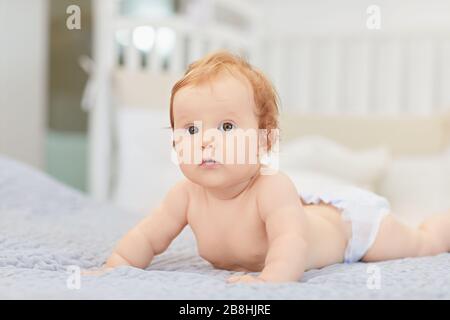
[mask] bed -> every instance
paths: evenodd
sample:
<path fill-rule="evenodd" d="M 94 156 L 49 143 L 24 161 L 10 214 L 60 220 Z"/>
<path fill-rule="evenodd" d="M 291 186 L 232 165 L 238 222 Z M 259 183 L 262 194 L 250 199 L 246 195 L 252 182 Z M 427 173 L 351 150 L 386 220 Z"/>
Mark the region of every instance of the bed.
<path fill-rule="evenodd" d="M 231 272 L 215 269 L 198 255 L 192 232 L 188 227 L 174 240 L 167 251 L 156 257 L 150 266 L 145 270 L 129 267 L 121 267 L 101 276 L 81 275 L 79 286 L 71 286 L 74 266 L 84 269 L 100 266 L 107 257 L 122 234 L 138 221 L 143 215 L 130 211 L 125 211 L 108 203 L 95 201 L 36 170 L 5 157 L 0 157 L 0 256 L 0 299 L 7 299 L 450 299 L 450 253 L 433 257 L 411 258 L 370 264 L 358 263 L 348 265 L 336 264 L 320 269 L 307 271 L 300 282 L 280 284 L 228 284 L 224 282 Z"/>

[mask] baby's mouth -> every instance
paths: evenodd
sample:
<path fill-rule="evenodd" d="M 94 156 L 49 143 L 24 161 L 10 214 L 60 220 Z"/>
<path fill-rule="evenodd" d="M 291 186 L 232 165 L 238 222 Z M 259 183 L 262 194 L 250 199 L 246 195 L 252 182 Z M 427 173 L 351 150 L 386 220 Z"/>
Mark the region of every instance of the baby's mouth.
<path fill-rule="evenodd" d="M 208 158 L 206 159 L 202 159 L 202 161 L 200 165 L 200 166 L 205 167 L 217 167 L 221 163 L 213 159 Z"/>

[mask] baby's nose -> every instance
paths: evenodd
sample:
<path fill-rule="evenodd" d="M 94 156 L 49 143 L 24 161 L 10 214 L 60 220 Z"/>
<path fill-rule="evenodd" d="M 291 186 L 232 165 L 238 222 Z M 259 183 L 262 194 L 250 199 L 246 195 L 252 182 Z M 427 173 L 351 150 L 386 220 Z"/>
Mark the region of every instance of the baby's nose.
<path fill-rule="evenodd" d="M 202 139 L 202 149 L 214 147 L 216 141 L 215 132 L 211 131 L 207 131 L 209 132 L 204 133 Z M 212 130 L 214 129 L 209 129 Z"/>
<path fill-rule="evenodd" d="M 213 147 L 213 139 L 211 138 L 207 139 L 203 139 L 202 144 L 202 149 L 211 148 Z"/>

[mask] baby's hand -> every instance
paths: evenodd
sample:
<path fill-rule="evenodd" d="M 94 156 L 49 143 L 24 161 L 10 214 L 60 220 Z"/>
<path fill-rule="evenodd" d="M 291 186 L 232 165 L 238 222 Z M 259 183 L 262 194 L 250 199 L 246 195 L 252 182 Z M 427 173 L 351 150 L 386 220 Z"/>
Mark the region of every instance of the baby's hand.
<path fill-rule="evenodd" d="M 99 276 L 104 274 L 114 269 L 115 268 L 110 267 L 106 267 L 104 264 L 102 267 L 98 268 L 94 268 L 86 270 L 82 270 L 81 273 L 81 275 L 88 275 Z"/>
<path fill-rule="evenodd" d="M 240 283 L 238 282 L 247 283 L 261 283 L 265 282 L 264 280 L 258 277 L 255 277 L 251 275 L 247 274 L 243 275 L 237 275 L 229 277 L 227 281 L 229 283 Z"/>

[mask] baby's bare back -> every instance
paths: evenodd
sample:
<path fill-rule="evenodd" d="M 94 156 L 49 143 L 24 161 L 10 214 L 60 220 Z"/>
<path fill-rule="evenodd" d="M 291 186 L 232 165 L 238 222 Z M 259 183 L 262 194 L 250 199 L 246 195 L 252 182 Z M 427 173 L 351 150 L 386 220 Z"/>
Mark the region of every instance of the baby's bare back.
<path fill-rule="evenodd" d="M 264 268 L 265 260 L 269 247 L 269 240 L 267 236 L 266 227 L 260 215 L 257 203 L 258 180 L 245 193 L 233 199 L 222 200 L 211 197 L 199 186 L 193 184 L 190 189 L 189 202 L 187 213 L 187 220 L 196 238 L 199 255 L 217 268 L 230 270 L 260 272 Z M 343 261 L 345 249 L 350 233 L 350 226 L 343 222 L 339 211 L 332 206 L 321 204 L 303 206 L 309 222 L 308 233 L 305 237 L 308 247 L 308 254 L 307 269 L 318 268 Z M 299 206 L 303 205 L 299 197 Z"/>

